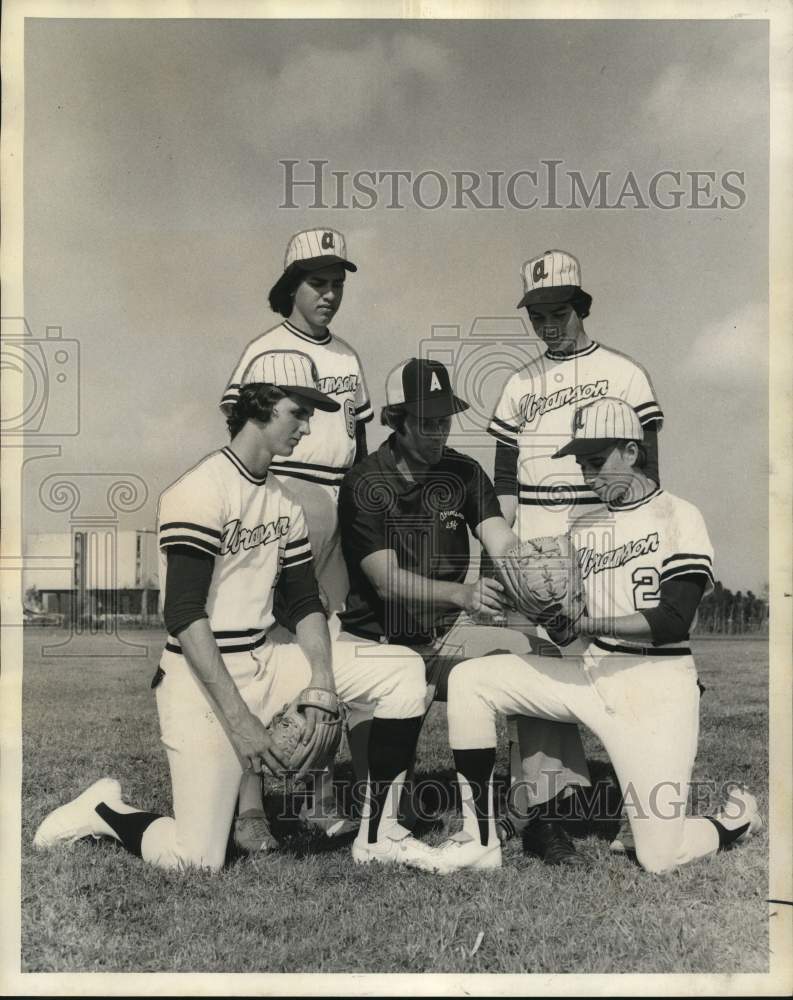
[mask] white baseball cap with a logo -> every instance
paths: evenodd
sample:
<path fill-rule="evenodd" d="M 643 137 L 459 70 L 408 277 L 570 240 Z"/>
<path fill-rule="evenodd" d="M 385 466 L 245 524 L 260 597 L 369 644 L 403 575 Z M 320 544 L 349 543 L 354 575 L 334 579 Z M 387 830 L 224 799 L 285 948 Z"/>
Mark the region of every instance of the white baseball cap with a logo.
<path fill-rule="evenodd" d="M 582 455 L 595 453 L 618 441 L 643 441 L 644 433 L 636 411 L 624 400 L 611 397 L 604 397 L 577 408 L 573 416 L 572 440 L 552 456 L 555 459 L 570 455 Z"/>
<path fill-rule="evenodd" d="M 331 399 L 317 388 L 318 374 L 316 366 L 310 357 L 302 352 L 294 351 L 271 351 L 260 354 L 253 358 L 244 371 L 241 380 L 241 386 L 257 383 L 266 383 L 274 385 L 289 395 L 306 399 L 317 409 L 331 412 L 339 410 L 340 404 Z"/>
<path fill-rule="evenodd" d="M 522 277 L 524 289 L 524 296 L 518 304 L 518 308 L 537 303 L 565 302 L 578 295 L 588 295 L 581 290 L 581 269 L 577 258 L 565 251 L 553 249 L 545 251 L 542 255 L 529 259 L 522 267 Z"/>
<path fill-rule="evenodd" d="M 332 229 L 316 229 L 300 232 L 291 237 L 286 250 L 284 270 L 295 264 L 304 270 L 315 270 L 340 263 L 346 270 L 353 272 L 357 271 L 356 265 L 347 260 L 345 239 L 341 233 Z"/>

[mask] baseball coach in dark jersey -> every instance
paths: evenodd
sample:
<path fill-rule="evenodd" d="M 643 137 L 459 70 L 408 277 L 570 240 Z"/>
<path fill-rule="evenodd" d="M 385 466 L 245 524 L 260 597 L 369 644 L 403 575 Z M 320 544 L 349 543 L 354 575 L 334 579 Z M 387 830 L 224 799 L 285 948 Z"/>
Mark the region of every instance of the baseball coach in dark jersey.
<path fill-rule="evenodd" d="M 422 654 L 427 668 L 428 707 L 434 697 L 445 701 L 449 673 L 459 662 L 505 649 L 520 655 L 531 651 L 535 640 L 519 631 L 487 624 L 503 614 L 503 590 L 499 581 L 486 577 L 467 582 L 470 559 L 470 530 L 490 556 L 503 556 L 518 540 L 503 518 L 493 484 L 477 461 L 446 446 L 453 416 L 469 406 L 453 393 L 447 368 L 439 361 L 411 358 L 399 365 L 389 376 L 381 419 L 393 432 L 380 448 L 346 473 L 340 490 L 339 507 L 342 547 L 350 578 L 350 592 L 341 619 L 343 631 L 354 636 L 409 646 Z M 576 863 L 578 859 L 571 841 L 557 823 L 536 820 L 524 842 L 549 863 Z M 575 760 L 560 760 L 556 780 L 560 789 L 573 780 L 581 784 L 586 768 L 582 750 Z"/>

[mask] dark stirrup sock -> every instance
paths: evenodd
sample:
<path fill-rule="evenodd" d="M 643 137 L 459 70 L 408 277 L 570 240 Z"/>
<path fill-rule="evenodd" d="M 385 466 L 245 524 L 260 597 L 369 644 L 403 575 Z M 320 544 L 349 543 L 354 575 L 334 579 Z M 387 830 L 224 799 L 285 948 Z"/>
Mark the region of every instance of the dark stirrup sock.
<path fill-rule="evenodd" d="M 569 786 L 565 786 L 554 796 L 545 802 L 527 807 L 526 811 L 518 811 L 513 808 L 513 796 L 508 794 L 505 813 L 498 819 L 497 823 L 510 838 L 524 832 L 533 823 L 541 818 L 553 821 L 562 818 L 576 818 L 567 816 L 564 810 L 564 805 L 571 796 L 566 795 Z"/>
<path fill-rule="evenodd" d="M 376 842 L 382 813 L 389 790 L 394 780 L 409 768 L 423 720 L 423 715 L 404 719 L 387 719 L 375 717 L 372 722 L 369 738 L 369 802 L 370 813 L 368 829 L 368 843 Z"/>
<path fill-rule="evenodd" d="M 118 813 L 107 806 L 104 802 L 100 802 L 95 808 L 96 813 L 117 833 L 124 848 L 133 855 L 141 857 L 141 845 L 144 832 L 155 820 L 162 818 L 159 814 L 138 811 L 130 813 Z"/>
<path fill-rule="evenodd" d="M 453 751 L 456 770 L 465 778 L 471 788 L 481 844 L 486 846 L 489 842 L 489 787 L 495 763 L 496 752 L 495 748 L 458 750 Z"/>
<path fill-rule="evenodd" d="M 709 815 L 704 818 L 710 821 L 715 827 L 717 831 L 719 839 L 719 848 L 722 849 L 729 846 L 737 840 L 749 827 L 750 823 L 748 822 L 732 830 L 725 828 L 722 823 Z"/>

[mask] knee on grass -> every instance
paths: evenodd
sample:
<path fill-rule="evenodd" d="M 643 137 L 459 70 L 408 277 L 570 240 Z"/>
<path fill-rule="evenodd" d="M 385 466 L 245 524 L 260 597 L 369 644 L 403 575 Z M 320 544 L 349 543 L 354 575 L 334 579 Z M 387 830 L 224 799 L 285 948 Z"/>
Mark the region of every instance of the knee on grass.
<path fill-rule="evenodd" d="M 670 872 L 676 869 L 680 863 L 677 852 L 671 845 L 666 845 L 654 847 L 649 847 L 636 840 L 636 857 L 639 864 L 644 870 L 651 874 L 662 875 Z"/>
<path fill-rule="evenodd" d="M 142 842 L 142 856 L 145 861 L 158 867 L 173 870 L 198 870 L 210 872 L 220 872 L 225 862 L 227 840 L 222 843 L 214 844 L 176 837 L 173 820 L 155 822 L 146 832 Z"/>

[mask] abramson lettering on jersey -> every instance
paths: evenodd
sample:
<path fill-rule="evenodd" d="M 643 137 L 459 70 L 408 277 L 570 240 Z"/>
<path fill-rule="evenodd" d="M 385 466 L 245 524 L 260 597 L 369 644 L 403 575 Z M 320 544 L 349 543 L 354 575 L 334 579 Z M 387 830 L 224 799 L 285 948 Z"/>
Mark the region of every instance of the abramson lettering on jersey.
<path fill-rule="evenodd" d="M 231 520 L 224 526 L 220 550 L 222 555 L 231 554 L 236 554 L 241 547 L 246 550 L 253 548 L 259 545 L 266 545 L 288 534 L 290 521 L 288 516 L 282 516 L 276 521 L 258 525 L 251 529 L 243 528 L 239 519 Z"/>
<path fill-rule="evenodd" d="M 321 378 L 317 382 L 317 386 L 320 391 L 328 395 L 336 395 L 344 393 L 353 393 L 357 390 L 359 379 L 358 374 L 349 374 L 344 376 L 332 376 Z"/>
<path fill-rule="evenodd" d="M 578 552 L 579 562 L 584 580 L 592 573 L 598 573 L 608 569 L 618 568 L 635 559 L 657 551 L 659 547 L 659 537 L 657 532 L 651 532 L 642 539 L 629 541 L 614 549 L 601 553 L 595 553 L 591 548 L 581 548 Z"/>
<path fill-rule="evenodd" d="M 566 406 L 608 395 L 608 379 L 562 389 L 548 396 L 541 396 L 531 393 L 521 398 L 519 405 L 520 411 L 526 423 L 530 423 L 544 413 Z"/>

